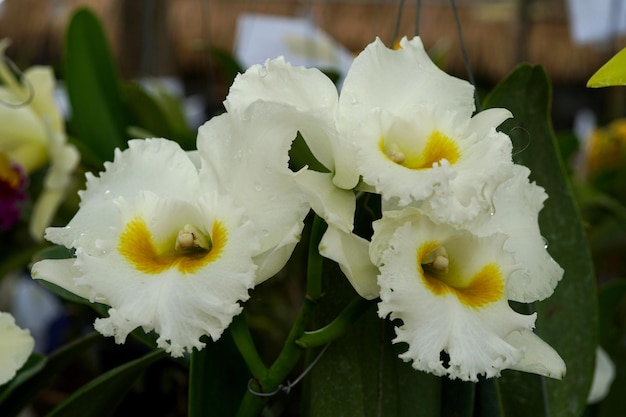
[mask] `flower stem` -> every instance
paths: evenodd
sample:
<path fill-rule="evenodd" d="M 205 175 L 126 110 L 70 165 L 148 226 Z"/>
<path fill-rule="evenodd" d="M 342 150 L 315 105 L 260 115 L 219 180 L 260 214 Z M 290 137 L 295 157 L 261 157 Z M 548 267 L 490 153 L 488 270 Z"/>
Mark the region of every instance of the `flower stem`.
<path fill-rule="evenodd" d="M 362 314 L 372 305 L 373 301 L 367 300 L 360 297 L 355 297 L 331 323 L 317 330 L 304 333 L 296 342 L 300 346 L 304 348 L 309 348 L 323 345 L 329 343 L 343 335 L 352 325 L 361 314 Z"/>
<path fill-rule="evenodd" d="M 245 315 L 241 314 L 234 317 L 229 329 L 234 341 L 246 364 L 252 375 L 256 379 L 260 379 L 269 371 L 260 357 L 256 349 L 244 316 Z"/>

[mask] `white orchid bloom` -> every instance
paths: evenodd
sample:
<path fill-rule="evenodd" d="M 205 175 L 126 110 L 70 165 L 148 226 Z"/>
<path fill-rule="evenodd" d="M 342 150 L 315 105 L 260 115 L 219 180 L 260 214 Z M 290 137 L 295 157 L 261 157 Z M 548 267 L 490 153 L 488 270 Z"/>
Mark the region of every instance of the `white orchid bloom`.
<path fill-rule="evenodd" d="M 4 312 L 0 312 L 0 385 L 4 384 L 11 380 L 19 369 L 24 365 L 32 352 L 34 347 L 34 340 L 27 329 L 22 329 L 16 325 L 15 320 L 11 314 Z"/>
<path fill-rule="evenodd" d="M 162 139 L 130 141 L 127 151 L 116 151 L 114 162 L 105 164 L 105 170 L 98 178 L 88 173 L 86 189 L 82 192 L 80 209 L 66 227 L 48 228 L 45 235 L 48 240 L 75 250 L 76 258 L 57 260 L 42 260 L 32 267 L 33 278 L 46 280 L 80 296 L 109 305 L 109 317 L 96 320 L 95 328 L 104 335 L 114 336 L 117 343 L 123 343 L 128 334 L 137 327 L 159 334 L 157 344 L 175 357 L 205 345 L 199 340 L 204 334 L 216 341 L 231 321 L 242 309 L 239 302 L 248 299 L 248 291 L 254 284 L 256 267 L 251 257 L 259 250 L 256 230 L 230 197 L 202 186 L 197 166 L 176 143 Z"/>
<path fill-rule="evenodd" d="M 512 176 L 497 187 L 493 194 L 492 203 L 492 211 L 487 215 L 480 216 L 465 226 L 478 236 L 487 236 L 496 232 L 501 232 L 509 236 L 504 244 L 504 249 L 512 254 L 521 267 L 511 273 L 508 285 L 508 293 L 509 299 L 525 303 L 543 300 L 551 295 L 565 272 L 547 251 L 547 244 L 540 232 L 538 221 L 538 214 L 543 207 L 543 203 L 548 197 L 543 188 L 529 181 L 530 170 L 524 166 L 514 164 Z"/>
<path fill-rule="evenodd" d="M 474 110 L 474 89 L 468 82 L 452 77 L 441 70 L 428 58 L 420 38 L 409 40 L 402 38 L 399 50 L 387 49 L 379 39 L 367 46 L 353 63 L 343 85 L 338 105 L 337 128 L 342 138 L 356 146 L 357 169 L 366 184 L 371 186 L 387 200 L 395 201 L 399 206 L 418 205 L 441 221 L 460 224 L 488 210 L 490 206 L 490 194 L 496 186 L 510 175 L 512 145 L 509 137 L 496 131 L 496 127 L 512 115 L 505 109 L 490 109 L 471 117 Z"/>
<path fill-rule="evenodd" d="M 290 126 L 293 132 L 282 152 L 285 156 L 296 136 L 295 132 L 300 132 L 313 155 L 329 172 L 319 172 L 304 167 L 294 178 L 297 184 L 305 194 L 314 211 L 328 222 L 331 226 L 347 232 L 352 231 L 354 211 L 356 206 L 354 193 L 351 191 L 357 184 L 359 177 L 356 171 L 354 149 L 348 142 L 341 140 L 335 126 L 335 115 L 338 102 L 337 89 L 330 79 L 318 70 L 292 66 L 282 58 L 269 60 L 263 65 L 255 65 L 236 78 L 225 101 L 225 105 L 229 113 L 245 113 L 250 106 L 260 101 L 283 112 L 281 124 Z"/>
<path fill-rule="evenodd" d="M 515 369 L 561 379 L 565 373 L 565 364 L 555 351 L 532 332 L 537 314 L 521 315 L 511 309 L 508 303 L 509 278 L 518 266 L 513 256 L 503 248 L 508 236 L 500 233 L 480 237 L 466 230 L 460 230 L 449 225 L 436 223 L 417 209 L 408 208 L 385 216 L 374 223 L 374 233 L 370 247 L 370 257 L 380 271 L 378 282 L 380 290 L 379 316 L 402 320 L 402 324 L 397 328 L 395 341 L 408 343 L 408 350 L 400 355 L 403 360 L 411 361 L 414 368 L 435 374 L 466 380 L 477 381 L 479 374 L 488 377 L 498 376 L 503 369 Z"/>
<path fill-rule="evenodd" d="M 260 283 L 274 275 L 286 264 L 301 236 L 305 217 L 311 208 L 295 180 L 296 174 L 289 169 L 288 151 L 296 132 L 291 122 L 284 117 L 285 110 L 272 104 L 257 102 L 241 112 L 236 111 L 225 113 L 211 119 L 199 129 L 197 145 L 202 162 L 202 180 L 205 186 L 215 188 L 231 196 L 237 206 L 242 207 L 256 228 L 260 243 L 254 259 L 258 266 L 256 282 Z"/>
<path fill-rule="evenodd" d="M 30 234 L 37 240 L 42 240 L 45 227 L 49 225 L 64 197 L 71 180 L 71 176 L 80 159 L 79 153 L 74 146 L 68 144 L 61 115 L 53 97 L 55 81 L 52 69 L 48 67 L 33 67 L 24 72 L 25 85 L 20 84 L 5 63 L 4 52 L 10 43 L 3 39 L 0 43 L 0 82 L 4 85 L 0 86 L 0 152 L 7 154 L 13 163 L 18 164 L 27 175 L 42 167 L 49 162 L 49 166 L 44 181 L 44 187 L 34 206 L 30 226 Z"/>

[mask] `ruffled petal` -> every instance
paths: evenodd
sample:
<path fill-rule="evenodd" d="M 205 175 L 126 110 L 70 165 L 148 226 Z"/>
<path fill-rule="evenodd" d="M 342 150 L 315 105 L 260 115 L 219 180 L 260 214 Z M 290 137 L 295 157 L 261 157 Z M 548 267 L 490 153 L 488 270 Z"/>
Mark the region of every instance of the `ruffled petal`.
<path fill-rule="evenodd" d="M 294 177 L 297 184 L 304 193 L 313 210 L 330 225 L 348 233 L 352 232 L 356 205 L 356 198 L 352 191 L 341 189 L 333 185 L 332 180 L 333 175 L 328 173 L 321 173 L 305 169 L 301 169 Z"/>
<path fill-rule="evenodd" d="M 288 167 L 290 144 L 296 136 L 297 130 L 287 120 L 290 113 L 288 108 L 272 104 L 257 102 L 244 111 L 226 113 L 212 119 L 200 128 L 197 144 L 201 157 L 204 161 L 201 171 L 201 177 L 205 187 L 213 187 L 232 196 L 238 205 L 246 210 L 246 214 L 258 229 L 258 234 L 261 238 L 258 255 L 270 251 L 294 234 L 294 225 L 301 225 L 310 208 L 305 196 L 294 181 L 294 174 Z"/>
<path fill-rule="evenodd" d="M 31 336 L 29 330 L 18 328 L 12 315 L 5 312 L 0 312 L 0 385 L 5 384 L 14 377 L 16 373 L 26 362 L 34 347 L 34 340 Z"/>
<path fill-rule="evenodd" d="M 355 134 L 360 136 L 356 142 L 358 167 L 364 182 L 372 185 L 383 198 L 397 200 L 398 206 L 417 205 L 439 221 L 459 225 L 490 209 L 493 190 L 510 175 L 513 164 L 511 160 L 511 141 L 507 136 L 496 131 L 494 126 L 488 129 L 481 125 L 479 131 L 473 131 L 471 119 L 461 119 L 455 111 L 424 107 L 410 119 L 404 119 L 383 110 L 373 111 L 369 120 L 362 123 Z"/>
<path fill-rule="evenodd" d="M 525 302 L 532 302 L 544 299 L 551 295 L 563 275 L 564 271 L 548 252 L 546 242 L 541 235 L 538 223 L 538 215 L 547 196 L 543 188 L 529 182 L 528 177 L 531 171 L 522 165 L 514 165 L 513 170 L 513 175 L 496 189 L 493 195 L 493 209 L 491 213 L 480 218 L 473 225 L 469 226 L 473 232 L 483 237 L 498 231 L 504 233 L 509 237 L 505 244 L 504 248 L 513 254 L 516 260 L 522 267 L 512 273 L 508 285 L 509 298 L 514 301 Z"/>
<path fill-rule="evenodd" d="M 354 61 L 344 81 L 339 101 L 339 115 L 340 131 L 344 132 L 359 123 L 369 118 L 371 109 L 380 108 L 404 118 L 411 118 L 424 106 L 455 109 L 462 118 L 469 118 L 474 110 L 474 87 L 466 81 L 450 76 L 436 66 L 428 56 L 419 37 L 410 40 L 403 38 L 400 43 L 401 48 L 397 50 L 388 49 L 379 39 L 367 46 Z"/>
<path fill-rule="evenodd" d="M 369 241 L 353 234 L 336 229 L 331 226 L 327 230 L 323 236 L 319 246 L 319 250 L 321 255 L 338 263 L 342 271 L 359 295 L 364 298 L 370 300 L 378 297 L 380 292 L 377 282 L 378 269 L 370 260 L 368 255 L 369 245 Z"/>
<path fill-rule="evenodd" d="M 295 125 L 295 129 L 304 130 L 303 135 L 309 147 L 318 160 L 329 169 L 334 169 L 334 159 L 328 135 L 324 130 L 334 130 L 334 123 L 333 119 L 338 100 L 337 89 L 327 76 L 317 69 L 292 66 L 281 57 L 276 59 L 266 61 L 265 65 L 254 65 L 243 74 L 238 75 L 230 89 L 225 105 L 229 112 L 243 110 L 256 101 L 264 101 L 283 105 L 292 109 L 292 116 L 285 120 Z M 306 116 L 307 114 L 314 115 L 314 123 L 303 123 L 299 120 L 299 116 Z"/>
<path fill-rule="evenodd" d="M 53 227 L 46 230 L 45 239 L 70 248 L 80 247 L 92 251 L 102 250 L 98 246 L 100 242 L 112 237 L 112 229 L 100 218 L 116 218 L 117 208 L 112 202 L 119 197 L 132 198 L 140 191 L 152 191 L 164 198 L 171 198 L 183 200 L 191 200 L 197 197 L 200 187 L 198 172 L 194 164 L 176 143 L 163 139 L 129 140 L 129 148 L 123 152 L 117 149 L 114 161 L 105 163 L 105 170 L 97 178 L 88 172 L 87 176 L 86 190 L 78 192 L 81 198 L 80 209 L 66 227 Z"/>
<path fill-rule="evenodd" d="M 467 231 L 436 223 L 412 209 L 406 209 L 405 213 L 390 219 L 394 227 L 402 218 L 406 221 L 391 234 L 391 228 L 380 225 L 387 221 L 386 212 L 381 220 L 376 221 L 372 246 L 383 253 L 378 255 L 380 274 L 378 281 L 380 288 L 379 316 L 402 320 L 402 325 L 397 328 L 395 341 L 408 343 L 408 350 L 399 357 L 411 362 L 414 368 L 440 375 L 474 381 L 481 375 L 490 377 L 499 375 L 501 370 L 512 367 L 523 359 L 524 350 L 509 343 L 507 338 L 512 332 L 530 330 L 534 327 L 535 315 L 520 315 L 509 307 L 506 290 L 507 279 L 516 267 L 514 258 L 502 248 L 507 236 L 499 234 L 481 238 Z"/>
<path fill-rule="evenodd" d="M 173 356 L 180 356 L 194 348 L 201 349 L 204 345 L 199 339 L 206 334 L 216 341 L 235 315 L 242 311 L 238 301 L 247 301 L 249 289 L 253 287 L 256 267 L 252 261 L 252 255 L 257 249 L 254 229 L 250 223 L 244 221 L 241 211 L 225 198 L 206 194 L 195 204 L 174 200 L 165 200 L 149 192 L 143 192 L 135 199 L 118 201 L 120 223 L 117 240 L 103 243 L 104 251 L 93 254 L 77 249 L 76 267 L 83 273 L 76 280 L 77 284 L 90 286 L 97 295 L 105 298 L 111 307 L 108 318 L 96 320 L 95 328 L 106 336 L 114 336 L 118 343 L 123 343 L 129 332 L 140 326 L 147 331 L 154 329 L 159 336 L 157 343 Z M 190 223 L 213 244 L 206 253 L 182 255 L 172 248 L 177 233 Z"/>

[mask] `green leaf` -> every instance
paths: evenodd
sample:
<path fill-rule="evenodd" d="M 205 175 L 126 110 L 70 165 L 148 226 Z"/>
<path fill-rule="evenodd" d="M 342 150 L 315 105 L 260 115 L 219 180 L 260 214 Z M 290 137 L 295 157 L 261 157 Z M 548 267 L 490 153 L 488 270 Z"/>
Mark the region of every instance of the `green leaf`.
<path fill-rule="evenodd" d="M 0 416 L 5 417 L 10 417 L 18 415 L 26 405 L 30 403 L 43 388 L 69 364 L 75 360 L 79 354 L 91 346 L 100 339 L 100 335 L 95 332 L 78 340 L 64 346 L 51 354 L 44 363 L 43 368 L 39 368 L 39 364 L 32 362 L 32 368 L 25 369 L 25 374 L 17 380 L 10 383 L 10 392 L 0 394 Z M 29 359 L 29 361 L 38 361 L 38 359 Z"/>
<path fill-rule="evenodd" d="M 527 166 L 532 170 L 531 179 L 544 188 L 549 196 L 539 218 L 540 228 L 547 241 L 549 251 L 554 258 L 565 270 L 564 276 L 551 297 L 532 306 L 538 312 L 537 333 L 562 356 L 567 366 L 567 374 L 562 382 L 520 372 L 506 371 L 500 380 L 500 385 L 506 416 L 576 416 L 583 412 L 592 377 L 597 341 L 596 333 L 597 325 L 596 297 L 593 266 L 581 220 L 559 156 L 549 116 L 551 103 L 551 86 L 545 71 L 539 66 L 521 65 L 489 94 L 484 103 L 486 108 L 501 107 L 509 109 L 515 117 L 503 123 L 500 129 L 511 137 L 514 145 L 516 162 Z"/>
<path fill-rule="evenodd" d="M 102 417 L 111 416 L 125 395 L 130 389 L 137 378 L 154 362 L 164 357 L 165 353 L 161 350 L 156 350 L 146 355 L 106 372 L 75 392 L 46 416 L 49 417 L 73 416 L 90 417 Z"/>
<path fill-rule="evenodd" d="M 25 383 L 40 372 L 45 366 L 47 361 L 46 357 L 36 353 L 32 353 L 29 357 L 27 361 L 17 372 L 14 378 L 4 385 L 0 386 L 0 405 L 9 398 L 11 393 L 15 391 L 19 386 Z"/>
<path fill-rule="evenodd" d="M 155 82 L 153 88 L 147 89 L 136 83 L 127 83 L 124 87 L 124 95 L 133 116 L 133 124 L 151 133 L 151 137 L 161 137 L 176 141 L 185 149 L 190 150 L 195 147 L 195 133 L 188 127 L 180 101 Z"/>
<path fill-rule="evenodd" d="M 66 85 L 72 112 L 70 126 L 74 134 L 101 162 L 111 160 L 116 147 L 124 148 L 127 140 L 125 132 L 128 121 L 128 111 L 122 98 L 119 79 L 103 28 L 97 16 L 87 8 L 80 8 L 74 13 L 67 30 L 65 48 L 64 66 Z"/>
<path fill-rule="evenodd" d="M 441 379 L 415 370 L 407 363 L 398 358 L 398 354 L 406 350 L 406 345 L 399 345 L 390 343 L 394 333 L 392 324 L 387 320 L 380 319 L 376 313 L 375 305 L 370 305 L 369 309 L 356 321 L 348 332 L 331 344 L 306 378 L 305 407 L 308 417 L 344 416 L 381 416 L 390 417 L 413 416 L 423 417 L 440 415 L 441 401 Z M 355 295 L 354 291 L 338 270 L 334 268 L 325 274 L 325 287 L 330 286 L 320 304 L 317 311 L 321 313 L 316 319 L 317 328 L 332 321 L 341 310 Z M 316 352 L 310 355 L 311 360 L 316 356 Z"/>
<path fill-rule="evenodd" d="M 189 406 L 188 417 L 234 416 L 247 386 L 249 375 L 248 370 L 231 337 L 225 335 L 216 342 L 207 341 L 206 347 L 202 351 L 193 350 L 190 369 Z"/>
<path fill-rule="evenodd" d="M 608 395 L 597 406 L 597 417 L 621 416 L 626 408 L 626 397 L 624 387 L 626 387 L 626 347 L 623 341 L 626 330 L 626 281 L 622 280 L 602 287 L 599 293 L 600 321 L 600 343 L 612 360 L 616 369 L 616 374 Z"/>
<path fill-rule="evenodd" d="M 626 85 L 626 48 L 624 48 L 614 56 L 607 62 L 588 80 L 587 87 L 597 88 L 602 87 L 622 85 Z"/>

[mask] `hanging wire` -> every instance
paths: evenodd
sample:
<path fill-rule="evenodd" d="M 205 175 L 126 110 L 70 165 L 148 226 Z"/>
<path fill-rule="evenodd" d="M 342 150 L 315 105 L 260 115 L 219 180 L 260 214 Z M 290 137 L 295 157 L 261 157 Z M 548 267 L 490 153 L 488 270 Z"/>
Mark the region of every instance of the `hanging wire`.
<path fill-rule="evenodd" d="M 252 388 L 253 379 L 248 380 L 248 391 L 252 394 L 261 397 L 270 397 L 275 395 L 281 391 L 288 395 L 293 388 L 311 371 L 321 358 L 326 351 L 330 345 L 330 343 L 325 345 L 323 349 L 319 353 L 316 357 L 301 374 L 297 377 L 295 381 L 287 381 L 285 385 L 281 384 L 274 391 L 265 393 L 256 391 Z"/>
<path fill-rule="evenodd" d="M 25 99 L 20 102 L 14 103 L 3 100 L 5 99 L 0 99 L 0 104 L 4 105 L 10 108 L 19 108 L 27 106 L 31 103 L 34 98 L 34 88 L 28 79 L 24 76 L 23 72 L 19 69 L 13 60 L 6 56 L 2 56 L 2 59 L 15 74 L 17 74 L 20 80 L 26 88 L 28 94 Z"/>
<path fill-rule="evenodd" d="M 420 19 L 421 15 L 421 0 L 416 0 L 416 4 L 415 21 L 415 36 L 419 36 Z"/>
<path fill-rule="evenodd" d="M 395 24 L 392 38 L 390 44 L 392 47 L 394 46 L 399 34 L 399 30 L 402 16 L 404 7 L 404 0 L 400 0 Z"/>
<path fill-rule="evenodd" d="M 453 11 L 462 54 L 468 77 L 469 82 L 475 87 L 476 83 L 475 82 L 466 47 L 462 31 L 458 12 L 455 0 L 450 0 Z M 477 111 L 480 111 L 480 101 L 479 101 L 476 89 L 474 91 L 474 97 Z"/>

